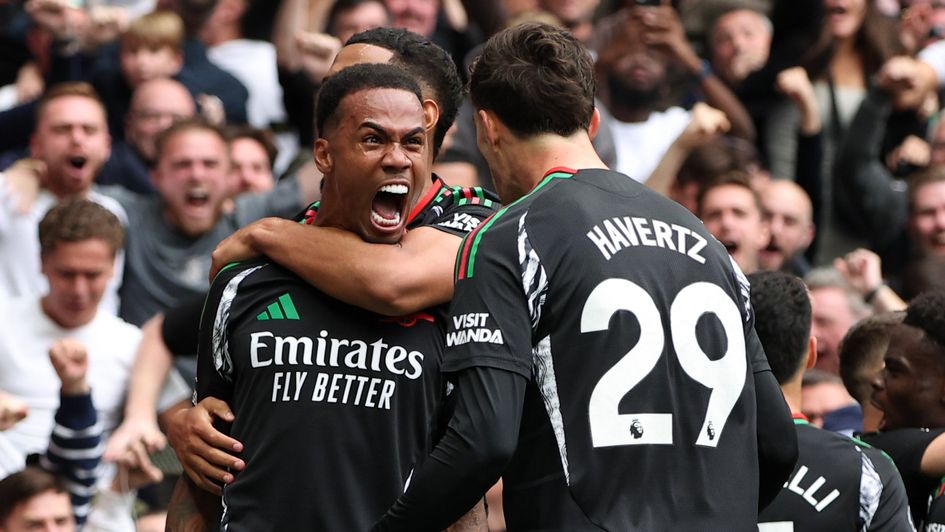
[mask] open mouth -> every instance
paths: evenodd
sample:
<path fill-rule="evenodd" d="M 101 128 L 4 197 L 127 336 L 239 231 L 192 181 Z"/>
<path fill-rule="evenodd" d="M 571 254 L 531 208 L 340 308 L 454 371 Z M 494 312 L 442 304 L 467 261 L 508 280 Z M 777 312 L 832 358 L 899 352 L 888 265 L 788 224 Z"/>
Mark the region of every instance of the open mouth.
<path fill-rule="evenodd" d="M 188 192 L 185 198 L 187 205 L 193 207 L 201 207 L 206 205 L 209 201 L 209 194 L 207 191 L 199 189 L 193 189 Z"/>
<path fill-rule="evenodd" d="M 407 200 L 409 191 L 409 187 L 404 184 L 388 184 L 381 187 L 375 195 L 371 207 L 371 218 L 374 223 L 383 228 L 391 228 L 396 227 L 401 224 L 405 213 Z"/>
<path fill-rule="evenodd" d="M 82 170 L 88 161 L 87 157 L 81 156 L 73 156 L 68 158 L 68 162 L 69 166 L 77 170 Z"/>
<path fill-rule="evenodd" d="M 766 247 L 761 250 L 764 252 L 770 253 L 774 254 L 778 254 L 781 253 L 781 250 L 777 244 L 773 241 L 771 241 Z"/>
<path fill-rule="evenodd" d="M 730 255 L 735 253 L 738 249 L 738 243 L 731 241 L 721 241 L 726 250 Z"/>

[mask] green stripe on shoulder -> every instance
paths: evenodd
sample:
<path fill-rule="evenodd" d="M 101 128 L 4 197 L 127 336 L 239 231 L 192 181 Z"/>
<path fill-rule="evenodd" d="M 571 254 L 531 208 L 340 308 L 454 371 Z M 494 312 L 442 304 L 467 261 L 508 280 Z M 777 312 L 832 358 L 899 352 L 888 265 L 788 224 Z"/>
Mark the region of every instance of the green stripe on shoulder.
<path fill-rule="evenodd" d="M 559 171 L 550 173 L 544 177 L 542 181 L 531 190 L 531 191 L 495 213 L 486 223 L 468 236 L 473 238 L 469 252 L 464 265 L 461 266 L 457 274 L 457 278 L 468 278 L 474 276 L 475 266 L 475 262 L 479 246 L 483 236 L 495 222 L 510 208 L 522 202 L 536 193 L 553 180 L 571 178 L 573 174 Z M 461 249 L 466 250 L 464 245 Z"/>

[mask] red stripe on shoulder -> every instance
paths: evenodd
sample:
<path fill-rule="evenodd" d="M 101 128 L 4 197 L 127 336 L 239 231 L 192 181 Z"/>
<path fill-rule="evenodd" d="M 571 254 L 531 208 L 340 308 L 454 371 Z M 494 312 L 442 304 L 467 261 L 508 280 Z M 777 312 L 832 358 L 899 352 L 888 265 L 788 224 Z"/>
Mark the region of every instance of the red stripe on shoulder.
<path fill-rule="evenodd" d="M 418 217 L 421 212 L 430 204 L 440 190 L 445 187 L 445 183 L 439 177 L 434 176 L 432 183 L 425 194 L 420 199 L 411 211 L 408 217 L 407 222 L 408 224 Z"/>

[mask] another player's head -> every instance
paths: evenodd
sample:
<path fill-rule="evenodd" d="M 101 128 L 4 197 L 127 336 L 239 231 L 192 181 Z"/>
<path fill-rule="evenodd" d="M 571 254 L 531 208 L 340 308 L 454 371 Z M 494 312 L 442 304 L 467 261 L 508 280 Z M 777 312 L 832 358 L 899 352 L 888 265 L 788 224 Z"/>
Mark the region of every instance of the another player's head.
<path fill-rule="evenodd" d="M 152 172 L 152 182 L 161 197 L 165 220 L 173 227 L 189 237 L 195 237 L 205 234 L 213 228 L 222 214 L 224 201 L 228 198 L 231 192 L 229 176 L 231 165 L 227 142 L 220 129 L 199 118 L 193 118 L 176 122 L 158 136 L 156 143 L 156 162 Z"/>
<path fill-rule="evenodd" d="M 909 303 L 903 323 L 893 327 L 884 361 L 886 366 L 874 381 L 873 400 L 884 413 L 883 429 L 892 429 L 906 427 L 945 427 L 945 292 L 937 291 L 922 294 Z"/>
<path fill-rule="evenodd" d="M 924 254 L 945 256 L 945 166 L 939 165 L 934 165 L 910 177 L 909 186 L 909 224 L 912 236 L 919 248 Z"/>
<path fill-rule="evenodd" d="M 820 267 L 811 271 L 803 278 L 811 293 L 813 316 L 812 334 L 817 338 L 818 356 L 817 368 L 836 374 L 839 370 L 839 350 L 840 342 L 853 325 L 862 319 L 870 315 L 871 311 L 869 307 L 837 270 L 831 267 Z"/>
<path fill-rule="evenodd" d="M 755 315 L 755 329 L 767 356 L 772 372 L 781 386 L 794 383 L 799 387 L 805 369 L 812 366 L 816 358 L 815 341 L 811 335 L 811 305 L 806 286 L 800 279 L 787 273 L 771 271 L 753 273 L 748 276 L 751 286 L 751 302 Z"/>
<path fill-rule="evenodd" d="M 124 229 L 114 214 L 96 203 L 82 199 L 72 199 L 59 204 L 49 210 L 39 224 L 42 271 L 49 283 L 49 290 L 42 300 L 42 308 L 51 319 L 63 328 L 75 328 L 90 322 L 95 316 L 102 297 L 114 272 L 114 262 L 117 251 L 123 246 Z"/>
<path fill-rule="evenodd" d="M 866 318 L 855 325 L 843 339 L 840 349 L 840 375 L 849 394 L 860 403 L 864 413 L 864 430 L 870 432 L 878 429 L 878 423 L 882 415 L 871 402 L 872 384 L 883 368 L 883 359 L 887 350 L 893 328 L 902 322 L 905 316 L 904 310 L 879 314 Z"/>
<path fill-rule="evenodd" d="M 812 204 L 806 192 L 793 181 L 778 179 L 769 181 L 760 189 L 759 194 L 764 211 L 764 215 L 770 230 L 770 239 L 759 255 L 759 266 L 765 270 L 780 270 L 785 262 L 807 249 L 813 240 L 815 229 L 812 217 Z"/>
<path fill-rule="evenodd" d="M 57 532 L 71 532 L 77 529 L 69 496 L 62 482 L 52 474 L 31 465 L 25 469 L 10 475 L 0 481 L 0 532 L 27 532 L 34 531 Z"/>
<path fill-rule="evenodd" d="M 391 63 L 404 69 L 415 78 L 420 85 L 424 99 L 435 105 L 435 109 L 428 109 L 428 127 L 433 131 L 431 159 L 437 155 L 447 132 L 455 120 L 463 96 L 463 86 L 454 62 L 448 53 L 424 36 L 399 28 L 376 28 L 353 35 L 336 57 L 329 73 L 334 73 L 345 67 L 362 63 Z M 425 108 L 429 106 L 425 100 Z"/>
<path fill-rule="evenodd" d="M 156 11 L 136 18 L 122 34 L 120 41 L 120 63 L 122 72 L 130 87 L 137 88 L 141 83 L 154 79 L 171 77 L 177 74 L 183 66 L 184 25 L 180 17 L 171 11 Z"/>
<path fill-rule="evenodd" d="M 97 93 L 87 82 L 68 82 L 56 85 L 49 89 L 37 104 L 36 129 L 30 140 L 31 156 L 43 162 L 47 170 L 45 186 L 58 197 L 86 194 L 111 153 L 111 139 L 108 132 L 105 109 Z"/>
<path fill-rule="evenodd" d="M 324 175 L 321 205 L 316 223 L 345 229 L 360 235 L 366 242 L 397 243 L 403 235 L 415 191 L 420 190 L 429 172 L 427 166 L 427 137 L 420 88 L 414 78 L 402 69 L 391 65 L 368 64 L 349 67 L 327 78 L 318 93 L 316 104 L 316 123 L 318 137 L 315 144 L 315 164 Z"/>
<path fill-rule="evenodd" d="M 126 138 L 144 160 L 151 164 L 156 159 L 156 139 L 159 133 L 169 127 L 173 122 L 195 116 L 196 107 L 193 97 L 181 83 L 168 78 L 162 78 L 144 82 L 135 89 L 125 121 L 125 132 Z"/>
<path fill-rule="evenodd" d="M 511 202 L 529 191 L 533 183 L 513 177 L 510 166 L 518 163 L 515 151 L 502 144 L 501 137 L 520 142 L 540 143 L 553 138 L 580 140 L 596 129 L 599 120 L 594 101 L 596 85 L 593 61 L 584 46 L 565 29 L 538 23 L 527 23 L 507 29 L 491 37 L 470 69 L 470 95 L 476 111 L 477 142 L 492 172 L 500 196 L 504 202 Z"/>
<path fill-rule="evenodd" d="M 739 171 L 735 171 L 724 175 L 701 191 L 697 199 L 699 215 L 708 230 L 721 242 L 738 265 L 744 272 L 750 273 L 758 269 L 760 252 L 769 242 L 769 229 L 763 217 L 759 196 L 751 186 L 749 173 Z"/>

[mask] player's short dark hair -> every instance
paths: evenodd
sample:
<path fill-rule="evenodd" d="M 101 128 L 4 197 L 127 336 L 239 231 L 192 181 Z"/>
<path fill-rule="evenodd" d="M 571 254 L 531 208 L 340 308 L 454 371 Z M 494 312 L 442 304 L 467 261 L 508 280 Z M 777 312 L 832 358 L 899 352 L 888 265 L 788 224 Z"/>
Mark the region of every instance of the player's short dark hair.
<path fill-rule="evenodd" d="M 4 525 L 11 515 L 16 507 L 36 496 L 51 491 L 58 493 L 67 493 L 63 482 L 56 476 L 36 466 L 29 466 L 24 469 L 8 476 L 0 481 L 0 526 Z"/>
<path fill-rule="evenodd" d="M 228 144 L 239 139 L 249 139 L 259 144 L 264 150 L 268 158 L 270 167 L 272 167 L 278 154 L 278 149 L 273 139 L 272 131 L 267 129 L 260 129 L 244 124 L 230 125 L 223 130 Z"/>
<path fill-rule="evenodd" d="M 421 84 L 431 89 L 439 109 L 439 118 L 434 130 L 434 156 L 437 155 L 447 132 L 455 121 L 463 96 L 463 85 L 452 57 L 442 48 L 427 38 L 401 28 L 375 28 L 353 35 L 345 45 L 364 44 L 376 46 L 390 50 L 393 54 L 392 63 L 401 67 L 416 78 Z"/>
<path fill-rule="evenodd" d="M 503 123 L 519 136 L 526 137 L 547 133 L 568 136 L 582 129 L 588 129 L 595 107 L 596 82 L 593 62 L 587 50 L 568 30 L 540 23 L 529 23 L 506 29 L 490 38 L 470 69 L 470 95 L 475 108 L 494 112 Z"/>
<path fill-rule="evenodd" d="M 902 322 L 905 316 L 905 311 L 895 311 L 882 313 L 866 318 L 855 325 L 849 330 L 840 344 L 839 353 L 840 366 L 839 372 L 848 393 L 862 405 L 869 401 L 872 391 L 872 379 L 876 376 L 870 373 L 870 368 L 881 367 L 893 328 Z"/>
<path fill-rule="evenodd" d="M 41 220 L 38 227 L 41 254 L 45 255 L 53 251 L 58 244 L 65 242 L 78 242 L 94 239 L 103 240 L 115 254 L 123 245 L 125 230 L 116 216 L 106 208 L 90 200 L 77 198 L 63 200 L 49 210 Z"/>
<path fill-rule="evenodd" d="M 783 272 L 775 271 L 754 272 L 747 276 L 751 284 L 751 302 L 755 316 L 755 329 L 766 354 L 773 373 L 781 385 L 794 377 L 806 362 L 811 328 L 812 314 L 810 299 L 805 285 L 799 278 Z"/>
<path fill-rule="evenodd" d="M 50 87 L 42 96 L 38 101 L 35 117 L 38 124 L 41 120 L 49 104 L 53 101 L 63 97 L 74 96 L 88 99 L 93 101 L 101 108 L 103 113 L 107 116 L 107 112 L 101 97 L 90 83 L 80 81 L 76 82 L 61 82 Z"/>
<path fill-rule="evenodd" d="M 375 89 L 398 89 L 413 93 L 422 103 L 422 96 L 417 81 L 402 68 L 388 64 L 358 64 L 343 69 L 333 75 L 326 78 L 316 97 L 316 127 L 318 136 L 323 136 L 326 124 L 335 114 L 342 100 L 347 96 L 364 90 Z"/>
<path fill-rule="evenodd" d="M 218 137 L 223 143 L 228 145 L 226 136 L 221 128 L 211 123 L 201 116 L 198 115 L 193 117 L 181 119 L 174 122 L 166 129 L 162 131 L 156 136 L 155 143 L 156 148 L 155 157 L 155 161 L 161 161 L 168 140 L 181 133 L 189 131 L 206 131 Z"/>
<path fill-rule="evenodd" d="M 945 291 L 936 290 L 923 293 L 918 296 L 909 303 L 903 323 L 922 330 L 925 334 L 927 340 L 933 344 L 945 358 Z"/>

